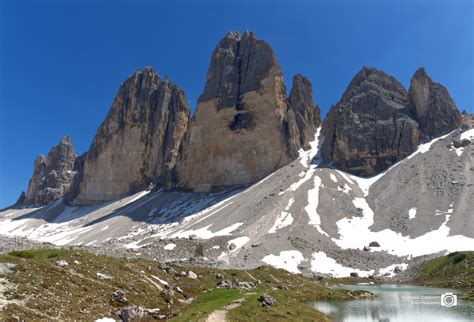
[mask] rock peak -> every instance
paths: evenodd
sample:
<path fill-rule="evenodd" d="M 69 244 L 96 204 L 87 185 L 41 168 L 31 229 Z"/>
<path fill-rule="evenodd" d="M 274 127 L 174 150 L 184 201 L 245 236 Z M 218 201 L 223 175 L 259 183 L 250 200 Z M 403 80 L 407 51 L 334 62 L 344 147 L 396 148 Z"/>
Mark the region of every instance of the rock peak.
<path fill-rule="evenodd" d="M 187 129 L 189 120 L 189 108 L 183 91 L 173 84 L 167 81 L 161 81 L 154 69 L 146 66 L 143 70 L 138 70 L 121 85 L 106 118 L 97 131 L 91 146 L 84 158 L 80 182 L 74 185 L 74 191 L 69 198 L 72 204 L 77 205 L 95 204 L 119 198 L 133 192 L 146 189 L 150 184 L 162 187 L 171 185 L 173 177 L 173 171 L 177 158 L 182 139 Z"/>
<path fill-rule="evenodd" d="M 239 32 L 237 31 L 228 31 L 224 38 L 224 39 L 228 39 L 232 40 L 239 41 L 241 40 L 241 36 Z"/>
<path fill-rule="evenodd" d="M 338 168 L 357 175 L 366 176 L 372 176 L 386 169 L 391 165 L 413 152 L 418 144 L 418 125 L 407 108 L 407 95 L 406 91 L 399 81 L 383 72 L 374 68 L 364 67 L 354 77 L 338 103 L 330 111 L 322 125 L 322 135 L 326 138 L 322 147 L 322 156 L 327 163 L 331 163 Z"/>
<path fill-rule="evenodd" d="M 61 145 L 68 145 L 72 144 L 71 139 L 71 137 L 69 136 L 63 136 L 60 142 Z"/>
<path fill-rule="evenodd" d="M 428 78 L 430 77 L 428 76 L 424 67 L 419 67 L 415 72 L 413 76 L 413 77 L 418 78 L 423 78 L 421 77 Z"/>
<path fill-rule="evenodd" d="M 39 206 L 48 204 L 62 197 L 68 192 L 75 174 L 74 169 L 76 155 L 69 136 L 64 136 L 61 140 L 59 144 L 50 149 L 47 158 L 43 155 L 38 156 L 34 162 L 33 174 L 29 182 L 27 193 L 22 199 L 23 205 L 34 205 Z"/>
<path fill-rule="evenodd" d="M 457 109 L 456 104 L 449 94 L 448 90 L 442 85 L 433 81 L 428 75 L 423 67 L 417 69 L 410 81 L 410 88 L 408 93 L 409 107 L 411 111 L 415 116 L 420 126 L 421 137 L 422 141 L 428 141 L 432 139 L 448 133 L 461 126 L 462 122 L 462 118 L 460 113 Z"/>
<path fill-rule="evenodd" d="M 205 88 L 198 100 L 196 112 L 183 145 L 182 161 L 177 165 L 178 186 L 201 191 L 223 188 L 227 186 L 246 185 L 255 182 L 289 162 L 296 157 L 299 146 L 294 146 L 299 138 L 293 139 L 296 127 L 287 105 L 286 94 L 280 67 L 272 48 L 265 41 L 257 40 L 254 33 L 246 31 L 241 38 L 238 33 L 228 33 L 226 37 L 220 40 L 211 57 Z"/>
<path fill-rule="evenodd" d="M 287 101 L 293 110 L 298 128 L 299 135 L 295 135 L 300 138 L 299 144 L 305 149 L 311 148 L 310 147 L 309 143 L 314 140 L 315 133 L 320 125 L 320 108 L 313 103 L 313 93 L 311 81 L 300 73 L 293 76 L 292 84 L 292 88 Z"/>

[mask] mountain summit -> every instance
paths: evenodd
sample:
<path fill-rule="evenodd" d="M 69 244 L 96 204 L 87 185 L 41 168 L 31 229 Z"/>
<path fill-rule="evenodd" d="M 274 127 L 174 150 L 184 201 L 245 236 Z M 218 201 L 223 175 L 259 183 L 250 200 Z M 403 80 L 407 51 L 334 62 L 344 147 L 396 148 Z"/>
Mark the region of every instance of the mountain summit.
<path fill-rule="evenodd" d="M 235 32 L 229 32 L 218 44 L 212 55 L 204 91 L 199 98 L 197 108 L 184 141 L 182 157 L 177 165 L 178 187 L 192 189 L 196 191 L 208 191 L 225 187 L 250 184 L 255 182 L 298 157 L 298 151 L 314 134 L 319 124 L 319 112 L 314 108 L 311 93 L 311 86 L 308 81 L 296 81 L 296 87 L 291 99 L 296 105 L 297 111 L 287 102 L 285 88 L 280 66 L 272 49 L 266 42 L 256 39 L 255 34 L 251 32 L 245 32 L 242 36 Z M 301 134 L 307 138 L 302 139 Z"/>

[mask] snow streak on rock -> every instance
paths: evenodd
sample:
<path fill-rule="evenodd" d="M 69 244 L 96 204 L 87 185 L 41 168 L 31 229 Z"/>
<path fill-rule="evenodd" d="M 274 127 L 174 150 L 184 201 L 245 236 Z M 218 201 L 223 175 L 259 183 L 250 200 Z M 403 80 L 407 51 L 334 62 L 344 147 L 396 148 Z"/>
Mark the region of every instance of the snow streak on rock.
<path fill-rule="evenodd" d="M 294 202 L 294 198 L 291 198 L 287 206 L 283 212 L 278 216 L 274 224 L 267 233 L 274 233 L 278 230 L 287 226 L 291 225 L 293 222 L 293 218 L 290 212 L 288 212 Z"/>

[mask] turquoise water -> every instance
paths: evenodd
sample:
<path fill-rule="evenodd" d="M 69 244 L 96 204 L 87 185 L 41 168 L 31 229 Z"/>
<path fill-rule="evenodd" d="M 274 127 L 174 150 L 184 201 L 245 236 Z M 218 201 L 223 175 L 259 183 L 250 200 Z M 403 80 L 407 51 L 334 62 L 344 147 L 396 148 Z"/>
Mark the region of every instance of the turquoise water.
<path fill-rule="evenodd" d="M 453 289 L 435 288 L 407 285 L 345 285 L 341 288 L 352 290 L 367 290 L 377 295 L 376 298 L 345 301 L 320 301 L 310 303 L 318 310 L 330 316 L 335 322 L 344 321 L 353 321 L 408 322 L 414 321 L 419 322 L 433 322 L 438 321 L 442 322 L 457 321 L 474 321 L 474 303 L 457 299 L 456 306 L 453 300 L 455 298 L 449 295 L 444 297 L 445 304 L 452 307 L 441 306 L 441 295 L 447 293 L 460 294 L 461 291 Z"/>

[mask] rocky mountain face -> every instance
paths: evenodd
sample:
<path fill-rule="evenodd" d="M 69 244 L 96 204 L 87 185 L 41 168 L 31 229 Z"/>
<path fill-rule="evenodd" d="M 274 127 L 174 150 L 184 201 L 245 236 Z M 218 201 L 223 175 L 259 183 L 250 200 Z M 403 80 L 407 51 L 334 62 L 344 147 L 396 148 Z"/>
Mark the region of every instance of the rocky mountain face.
<path fill-rule="evenodd" d="M 84 156 L 80 180 L 74 184 L 74 193 L 70 198 L 75 205 L 92 204 L 116 199 L 138 190 L 142 190 L 152 185 L 167 186 L 171 185 L 172 179 L 172 171 L 176 163 L 181 141 L 187 129 L 189 120 L 189 108 L 183 91 L 166 79 L 162 80 L 151 67 L 143 70 L 137 71 L 122 84 L 115 98 L 106 118 L 97 131 L 90 149 Z"/>
<path fill-rule="evenodd" d="M 46 205 L 64 196 L 69 190 L 72 181 L 75 174 L 74 168 L 76 156 L 70 137 L 65 136 L 58 145 L 52 148 L 49 152 L 47 158 L 41 154 L 35 159 L 34 164 L 33 174 L 29 182 L 26 194 L 22 193 L 17 203 L 19 205 L 30 205 L 39 206 Z"/>
<path fill-rule="evenodd" d="M 372 176 L 386 169 L 391 165 L 412 153 L 417 147 L 419 143 L 419 132 L 418 123 L 412 118 L 411 113 L 407 106 L 407 94 L 400 82 L 384 73 L 373 68 L 364 67 L 352 80 L 338 103 L 331 109 L 323 123 L 322 132 L 325 140 L 322 147 L 322 155 L 324 160 L 337 168 L 362 176 Z"/>
<path fill-rule="evenodd" d="M 71 157 L 66 170 L 56 169 L 59 161 L 38 157 L 27 194 L 21 196 L 16 204 L 46 204 L 62 196 L 70 205 L 89 205 L 117 199 L 138 191 L 159 187 L 205 192 L 252 184 L 296 159 L 301 149 L 308 150 L 321 123 L 319 108 L 314 104 L 311 81 L 299 74 L 293 77 L 291 92 L 287 95 L 280 66 L 270 45 L 256 38 L 253 32 L 229 32 L 217 45 L 212 55 L 204 90 L 198 101 L 194 117 L 190 120 L 190 111 L 183 91 L 166 79 L 161 79 L 152 68 L 136 71 L 122 84 L 104 121 L 100 126 L 88 151 L 82 157 Z M 469 123 L 467 116 L 462 118 L 448 92 L 443 86 L 432 81 L 423 68 L 417 70 L 411 81 L 409 92 L 394 78 L 374 68 L 364 67 L 352 80 L 338 103 L 332 107 L 322 125 L 321 154 L 324 161 L 337 169 L 365 177 L 376 175 L 412 153 L 420 143 L 445 134 Z"/>
<path fill-rule="evenodd" d="M 451 132 L 462 126 L 462 118 L 454 103 L 445 87 L 432 81 L 423 68 L 418 69 L 412 78 L 410 88 L 408 93 L 396 79 L 380 71 L 373 68 L 364 67 L 352 80 L 339 102 L 330 110 L 322 127 L 322 132 L 325 138 L 322 151 L 323 159 L 337 168 L 361 176 L 372 176 L 379 173 L 411 153 L 416 149 L 419 144 Z"/>
<path fill-rule="evenodd" d="M 411 80 L 408 96 L 410 109 L 415 116 L 419 124 L 420 132 L 420 139 L 424 142 L 448 133 L 461 126 L 462 120 L 462 116 L 456 107 L 455 103 L 444 86 L 431 80 L 424 68 L 420 68 L 415 73 Z"/>
<path fill-rule="evenodd" d="M 281 70 L 272 48 L 265 41 L 257 40 L 253 32 L 245 32 L 242 36 L 235 32 L 229 32 L 218 44 L 212 55 L 204 92 L 199 98 L 195 114 L 183 144 L 183 152 L 177 167 L 177 186 L 198 191 L 207 191 L 229 186 L 246 185 L 255 182 L 296 158 L 302 141 L 306 142 L 314 131 L 318 119 L 316 111 L 308 113 L 309 107 L 313 105 L 310 92 L 312 86 L 301 77 L 297 78 L 296 87 L 291 98 L 297 106 L 288 105 Z M 303 124 L 307 119 L 314 123 L 309 126 Z M 302 140 L 300 136 L 300 129 L 307 138 Z"/>
<path fill-rule="evenodd" d="M 291 91 L 288 100 L 289 105 L 293 108 L 295 118 L 299 133 L 300 141 L 300 145 L 306 150 L 310 148 L 309 142 L 314 140 L 316 131 L 321 122 L 320 115 L 320 111 L 319 107 L 315 105 L 313 101 L 312 84 L 307 78 L 297 73 L 293 78 Z"/>

